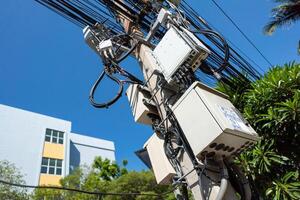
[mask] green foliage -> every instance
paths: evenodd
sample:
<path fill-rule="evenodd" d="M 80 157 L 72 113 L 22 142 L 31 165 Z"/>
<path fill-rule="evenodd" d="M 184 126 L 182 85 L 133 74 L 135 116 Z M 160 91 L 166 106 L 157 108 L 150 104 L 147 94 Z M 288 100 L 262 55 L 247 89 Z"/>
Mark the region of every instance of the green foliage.
<path fill-rule="evenodd" d="M 82 167 L 73 170 L 71 174 L 61 180 L 61 185 L 64 187 L 73 188 L 82 190 L 109 193 L 135 193 L 140 192 L 150 194 L 161 194 L 170 190 L 170 186 L 161 186 L 157 185 L 153 173 L 150 171 L 143 171 L 139 172 L 133 171 L 128 172 L 125 166 L 127 165 L 127 161 L 123 161 L 123 167 L 120 166 L 106 159 L 102 159 L 101 157 L 96 157 L 92 166 L 92 168 Z M 76 192 L 38 189 L 40 190 L 35 190 L 33 197 L 34 200 L 42 200 L 46 199 L 52 200 L 56 199 L 73 200 L 98 200 L 99 196 L 96 195 L 84 194 Z M 158 197 L 146 196 L 122 196 L 106 195 L 101 199 L 108 200 L 145 200 L 158 199 Z M 174 200 L 174 196 L 172 193 L 162 199 Z"/>
<path fill-rule="evenodd" d="M 300 192 L 299 187 L 300 189 L 299 173 L 297 172 L 288 172 L 288 173 L 284 175 L 281 179 L 273 181 L 272 184 L 272 185 L 266 192 L 266 196 L 270 196 L 272 198 L 270 199 L 279 200 L 299 199 L 300 199 Z"/>
<path fill-rule="evenodd" d="M 262 175 L 268 173 L 270 173 L 272 168 L 285 164 L 288 159 L 287 157 L 278 155 L 278 153 L 274 148 L 274 143 L 273 141 L 261 140 L 256 145 L 251 151 L 246 151 L 241 154 L 240 157 L 237 158 L 235 162 L 240 165 L 245 173 L 254 177 L 255 179 L 255 175 Z"/>
<path fill-rule="evenodd" d="M 17 168 L 12 164 L 7 161 L 1 161 L 0 159 L 0 179 L 8 182 L 20 184 L 24 184 L 26 183 L 22 180 L 22 176 Z M 29 197 L 27 193 L 27 190 L 23 188 L 13 187 L 15 186 L 5 185 L 0 183 L 0 199 L 19 200 L 24 200 L 29 199 Z"/>
<path fill-rule="evenodd" d="M 217 85 L 216 89 L 228 95 L 231 101 L 235 106 L 238 110 L 243 110 L 243 109 L 245 105 L 245 100 L 244 96 L 247 90 L 251 87 L 250 83 L 245 81 L 243 82 L 238 78 L 236 79 L 230 79 L 231 85 L 223 84 L 222 82 L 218 82 Z"/>
<path fill-rule="evenodd" d="M 115 163 L 106 158 L 106 159 L 103 160 L 100 156 L 98 157 L 96 157 L 93 164 L 93 169 L 98 170 L 98 173 L 100 177 L 104 180 L 109 181 L 113 179 L 115 179 L 127 173 L 127 171 L 125 167 L 126 166 L 128 162 L 125 160 L 123 162 L 123 167 L 121 167 Z"/>
<path fill-rule="evenodd" d="M 264 77 L 248 86 L 241 88 L 237 91 L 227 86 L 227 91 L 222 84 L 218 86 L 218 89 L 228 94 L 232 101 L 239 109 L 261 137 L 261 141 L 256 144 L 251 150 L 244 152 L 237 158 L 236 162 L 243 170 L 251 181 L 254 182 L 253 186 L 259 191 L 260 195 L 268 199 L 299 199 L 298 194 L 294 191 L 300 191 L 300 187 L 297 181 L 300 164 L 300 148 L 299 144 L 300 140 L 299 136 L 300 130 L 300 64 L 295 62 L 284 65 L 283 67 L 277 66 L 270 70 Z M 243 90 L 246 91 L 242 94 L 238 92 Z M 236 87 L 244 87 L 240 85 Z"/>
<path fill-rule="evenodd" d="M 248 91 L 245 95 L 246 104 L 244 108 L 244 113 L 246 118 L 254 127 L 259 134 L 265 138 L 274 139 L 276 147 L 280 152 L 294 161 L 299 163 L 299 156 L 300 148 L 298 144 L 300 140 L 299 136 L 300 114 L 300 64 L 296 63 L 291 63 L 280 67 L 278 66 L 270 70 L 262 79 L 255 82 L 252 86 L 253 88 Z"/>
<path fill-rule="evenodd" d="M 151 194 L 160 194 L 164 193 L 169 190 L 170 190 L 170 186 L 163 186 L 157 185 L 156 181 L 151 171 L 142 171 L 140 172 L 132 171 L 111 182 L 110 190 L 111 192 L 120 193 L 124 192 L 127 193 L 132 193 L 141 192 Z M 136 199 L 141 200 L 146 200 L 157 199 L 157 197 L 145 196 L 122 196 L 124 197 L 116 196 L 108 196 L 104 199 L 111 200 L 132 200 Z M 162 199 L 168 199 L 166 198 L 172 199 L 173 194 L 172 195 L 171 193 L 169 197 L 165 197 Z"/>
<path fill-rule="evenodd" d="M 63 193 L 59 190 L 43 189 L 35 189 L 33 193 L 31 199 L 34 200 L 61 200 L 65 199 L 63 198 L 64 197 Z M 66 198 L 66 199 L 70 199 L 71 198 Z"/>

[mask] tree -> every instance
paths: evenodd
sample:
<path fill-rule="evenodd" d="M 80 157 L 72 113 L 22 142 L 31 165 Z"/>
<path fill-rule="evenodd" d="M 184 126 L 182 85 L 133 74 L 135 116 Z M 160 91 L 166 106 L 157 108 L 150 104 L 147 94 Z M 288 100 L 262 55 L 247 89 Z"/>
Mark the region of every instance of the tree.
<path fill-rule="evenodd" d="M 111 183 L 111 192 L 120 193 L 132 193 L 141 192 L 149 194 L 162 194 L 172 190 L 170 186 L 162 186 L 157 184 L 152 172 L 150 171 L 140 171 L 142 172 L 131 171 L 117 179 L 113 180 Z M 156 196 L 108 196 L 104 199 L 106 200 L 152 200 L 163 199 L 176 199 L 171 191 L 168 195 L 162 196 L 163 197 L 159 198 Z"/>
<path fill-rule="evenodd" d="M 104 180 L 109 181 L 113 179 L 115 179 L 127 173 L 127 169 L 124 167 L 128 164 L 127 160 L 123 160 L 122 165 L 123 163 L 123 167 L 121 167 L 117 164 L 106 158 L 104 160 L 99 156 L 95 158 L 93 165 L 93 169 L 96 170 L 97 170 L 99 176 Z"/>
<path fill-rule="evenodd" d="M 123 161 L 123 165 L 122 167 L 107 159 L 103 159 L 100 157 L 96 157 L 92 166 L 93 167 L 84 167 L 82 166 L 76 169 L 69 175 L 64 178 L 60 181 L 62 187 L 72 188 L 81 190 L 108 193 L 135 193 L 140 192 L 150 194 L 161 194 L 172 190 L 170 186 L 161 186 L 157 184 L 153 174 L 151 171 L 143 171 L 139 172 L 133 171 L 129 171 L 124 167 L 127 165 L 127 161 Z M 73 200 L 98 200 L 99 196 L 70 191 L 63 191 L 39 189 L 33 193 L 33 199 L 38 200 L 44 200 L 45 198 L 48 200 L 56 199 Z M 105 195 L 101 199 L 108 200 L 136 200 L 167 199 L 171 200 L 175 199 L 173 194 L 171 193 L 161 198 L 150 196 L 145 196 L 127 195 L 123 196 Z"/>
<path fill-rule="evenodd" d="M 281 27 L 287 25 L 289 25 L 295 22 L 300 19 L 300 0 L 275 0 L 275 2 L 279 2 L 280 4 L 276 7 L 272 9 L 272 12 L 273 16 L 270 22 L 266 25 L 264 29 L 265 33 L 270 35 L 271 34 L 275 31 L 277 27 Z M 300 42 L 299 40 L 298 52 L 300 55 Z"/>
<path fill-rule="evenodd" d="M 233 103 L 238 102 L 239 109 L 257 132 L 261 138 L 254 148 L 241 154 L 237 159 L 236 162 L 243 170 L 252 184 L 252 189 L 259 192 L 260 195 L 266 199 L 280 200 L 281 199 L 300 199 L 300 182 L 298 177 L 300 166 L 300 149 L 299 145 L 300 139 L 300 63 L 290 63 L 281 67 L 277 66 L 272 69 L 261 79 L 244 88 L 245 93 L 240 95 L 234 91 L 230 91 L 230 87 L 220 84 L 218 85 L 218 89 L 228 94 L 231 99 L 234 95 Z"/>
<path fill-rule="evenodd" d="M 14 164 L 8 163 L 10 162 L 3 160 L 5 161 L 0 161 L 0 178 L 1 180 L 13 183 L 20 184 L 25 184 L 25 182 L 22 178 L 22 176 L 18 169 L 16 168 Z M 7 185 L 0 183 L 0 199 L 19 200 L 24 200 L 29 199 L 29 197 L 26 189 Z"/>
<path fill-rule="evenodd" d="M 300 95 L 300 63 L 291 63 L 283 66 L 284 67 L 277 66 L 270 70 L 262 79 L 257 81 L 252 84 L 253 88 L 248 91 L 245 96 L 246 104 L 244 108 L 244 113 L 246 118 L 254 127 L 259 134 L 266 139 L 270 139 L 274 140 L 276 148 L 284 155 L 294 161 L 294 165 L 299 167 L 300 157 L 299 153 L 300 151 L 299 143 L 300 139 Z"/>

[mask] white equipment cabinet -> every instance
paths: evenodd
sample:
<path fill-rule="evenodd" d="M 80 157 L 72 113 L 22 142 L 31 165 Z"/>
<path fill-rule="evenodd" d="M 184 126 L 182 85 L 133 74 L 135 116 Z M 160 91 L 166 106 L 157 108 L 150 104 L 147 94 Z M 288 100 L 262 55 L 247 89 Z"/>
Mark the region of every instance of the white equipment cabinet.
<path fill-rule="evenodd" d="M 172 81 L 172 77 L 180 67 L 190 67 L 194 71 L 199 67 L 202 61 L 207 57 L 210 52 L 198 38 L 188 30 L 181 31 L 176 28 L 171 26 L 162 39 L 155 48 L 153 52 L 153 56 L 154 56 L 162 73 L 167 81 L 170 82 Z"/>
<path fill-rule="evenodd" d="M 148 140 L 144 145 L 144 148 L 146 148 L 148 154 L 151 162 L 152 167 L 156 180 L 158 184 L 168 184 L 172 183 L 172 177 L 177 174 L 176 173 L 165 154 L 164 149 L 164 140 L 159 138 L 156 134 L 155 132 Z"/>
<path fill-rule="evenodd" d="M 158 115 L 157 110 L 153 107 L 156 107 L 154 105 L 150 105 L 154 103 L 151 101 L 149 102 L 149 98 L 150 100 L 151 96 L 150 92 L 144 87 L 137 84 L 130 84 L 126 92 L 126 95 L 130 104 L 130 106 L 132 110 L 135 122 L 145 124 L 151 125 L 152 124 L 152 120 L 150 119 L 149 114 Z M 148 105 L 145 105 L 144 101 L 148 102 Z"/>
<path fill-rule="evenodd" d="M 238 111 L 227 98 L 226 95 L 211 88 L 199 82 L 195 82 L 190 87 L 174 105 L 172 109 L 195 155 L 200 159 L 217 155 L 218 156 L 226 157 L 241 153 L 245 149 L 253 145 L 258 139 L 257 134 L 254 130 L 244 119 Z"/>

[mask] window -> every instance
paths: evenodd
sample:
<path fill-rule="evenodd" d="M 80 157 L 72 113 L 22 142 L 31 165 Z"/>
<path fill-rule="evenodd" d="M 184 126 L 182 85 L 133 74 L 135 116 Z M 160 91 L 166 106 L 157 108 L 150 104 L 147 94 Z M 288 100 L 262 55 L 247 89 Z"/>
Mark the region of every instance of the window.
<path fill-rule="evenodd" d="M 41 173 L 47 174 L 60 175 L 62 174 L 62 160 L 58 159 L 46 158 L 44 157 L 42 158 Z"/>
<path fill-rule="evenodd" d="M 47 128 L 46 131 L 45 141 L 53 143 L 63 144 L 64 142 L 64 132 L 59 131 L 50 129 Z"/>

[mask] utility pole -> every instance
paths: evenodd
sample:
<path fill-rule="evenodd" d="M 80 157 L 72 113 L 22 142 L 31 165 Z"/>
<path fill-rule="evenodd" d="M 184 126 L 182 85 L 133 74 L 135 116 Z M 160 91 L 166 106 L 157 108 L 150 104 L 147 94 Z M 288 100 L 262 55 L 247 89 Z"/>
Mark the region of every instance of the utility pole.
<path fill-rule="evenodd" d="M 199 162 L 199 169 L 195 169 L 195 167 L 188 154 L 184 151 L 179 159 L 183 174 L 188 187 L 192 192 L 194 200 L 207 200 L 205 199 L 214 200 L 222 200 L 220 199 L 233 200 L 238 199 L 236 192 L 232 185 L 228 182 L 225 190 L 222 194 L 218 196 L 220 189 L 220 184 L 218 180 L 221 180 L 223 175 L 228 180 L 228 171 L 227 174 L 221 174 L 225 171 L 218 171 L 220 167 L 216 167 L 216 162 L 221 162 L 221 165 L 224 165 L 222 159 L 217 157 L 216 158 L 215 162 L 207 163 Z M 165 122 L 165 126 L 168 126 L 168 119 L 167 113 L 168 113 L 163 104 L 164 101 L 169 98 L 172 92 L 179 92 L 175 89 L 171 92 L 169 87 L 167 90 L 161 87 L 161 82 L 160 75 L 155 73 L 159 68 L 157 61 L 153 55 L 153 50 L 149 46 L 144 44 L 140 44 L 136 49 L 134 54 L 136 58 L 139 62 L 141 69 L 143 73 L 144 79 L 147 83 L 147 87 L 151 93 L 152 97 L 156 103 L 159 107 L 160 112 L 159 113 L 161 119 L 167 119 Z M 132 34 L 130 30 L 137 32 L 139 36 L 143 36 L 141 32 L 137 28 L 133 26 L 129 20 L 123 19 L 124 25 L 126 30 L 128 34 Z M 199 174 L 204 173 L 200 171 L 205 170 L 204 168 L 211 168 L 216 171 L 207 171 L 205 176 L 203 175 L 199 178 Z M 246 199 L 251 199 L 251 197 L 249 185 L 245 185 L 246 190 L 248 193 Z M 179 195 L 178 199 L 186 199 L 188 198 L 180 195 L 182 194 L 175 193 L 175 195 Z"/>
<path fill-rule="evenodd" d="M 116 30 L 106 26 L 104 22 L 86 26 L 84 30 L 84 37 L 87 43 L 102 59 L 105 67 L 103 72 L 93 87 L 90 94 L 90 100 L 93 106 L 100 108 L 107 108 L 119 99 L 122 93 L 124 83 L 131 83 L 126 92 L 136 122 L 152 126 L 154 133 L 145 144 L 144 148 L 147 152 L 158 184 L 172 184 L 177 188 L 175 192 L 176 198 L 184 200 L 188 199 L 185 189 L 190 189 L 195 200 L 233 200 L 238 199 L 237 192 L 245 200 L 251 200 L 251 190 L 247 179 L 239 169 L 232 164 L 232 159 L 246 149 L 251 147 L 258 138 L 256 133 L 235 108 L 226 95 L 215 90 L 202 83 L 197 79 L 195 74 L 198 69 L 220 81 L 230 84 L 227 76 L 239 72 L 230 65 L 230 58 L 238 61 L 234 53 L 230 55 L 230 49 L 226 41 L 221 35 L 210 29 L 204 29 L 191 19 L 188 20 L 176 6 L 167 1 L 168 9 L 157 5 L 158 1 L 134 0 L 135 4 L 128 5 L 126 0 L 102 0 L 124 28 L 126 34 L 118 34 Z M 105 75 L 118 84 L 120 88 L 116 97 L 107 103 L 96 103 L 94 99 L 94 93 L 97 86 Z M 77 14 L 75 19 L 84 24 L 86 19 L 90 24 L 95 22 L 85 13 L 81 13 L 78 6 L 67 1 L 49 4 L 46 0 L 39 0 L 63 12 L 71 10 Z M 138 60 L 145 81 L 139 80 L 118 65 L 129 55 L 133 55 Z M 224 53 L 220 55 L 214 49 L 200 39 L 196 34 L 201 34 L 210 39 Z M 153 15 L 146 17 L 148 12 L 155 13 L 156 19 L 152 21 L 148 19 Z M 122 75 L 130 80 L 120 81 L 114 74 Z M 79 15 L 83 15 L 82 19 L 78 20 Z M 136 14 L 137 9 L 141 10 Z M 138 6 L 139 2 L 143 6 Z"/>
<path fill-rule="evenodd" d="M 185 178 L 188 186 L 191 190 L 193 194 L 194 200 L 200 200 L 209 199 L 214 200 L 217 196 L 219 188 L 218 184 L 213 182 L 212 180 L 220 180 L 220 174 L 218 173 L 208 172 L 207 176 L 212 177 L 209 179 L 204 176 L 201 177 L 202 185 L 200 186 L 197 172 L 194 168 L 192 162 L 185 151 L 180 158 L 180 166 L 181 164 L 183 174 L 188 174 Z M 158 87 L 158 76 L 153 73 L 158 68 L 152 55 L 152 50 L 147 46 L 142 44 L 138 49 L 136 56 L 140 63 L 141 69 L 142 69 L 145 80 L 149 80 L 147 86 L 150 91 L 156 91 Z M 161 118 L 163 119 L 167 118 L 167 112 L 162 105 L 162 103 L 165 99 L 169 97 L 168 92 L 161 89 L 158 90 L 163 90 L 155 93 L 157 94 L 152 94 L 156 100 L 158 105 L 160 105 L 161 113 Z M 235 191 L 230 184 L 227 189 L 223 199 L 233 200 L 237 199 Z M 203 163 L 199 163 L 202 170 L 204 166 Z M 204 199 L 202 197 L 201 190 L 203 193 Z M 215 166 L 206 166 L 211 167 L 215 168 Z M 191 172 L 190 174 L 187 173 Z"/>

